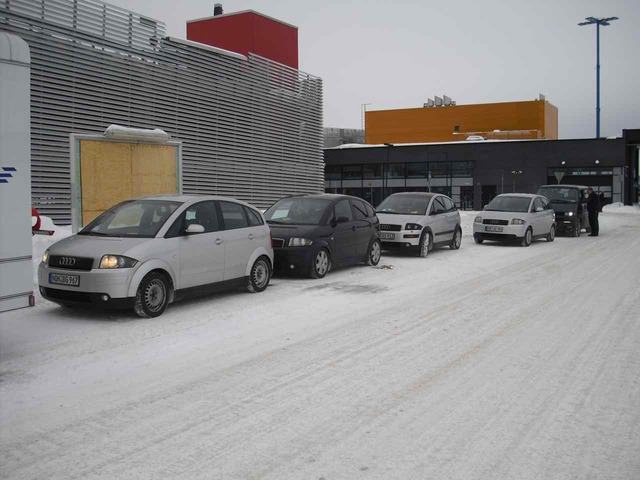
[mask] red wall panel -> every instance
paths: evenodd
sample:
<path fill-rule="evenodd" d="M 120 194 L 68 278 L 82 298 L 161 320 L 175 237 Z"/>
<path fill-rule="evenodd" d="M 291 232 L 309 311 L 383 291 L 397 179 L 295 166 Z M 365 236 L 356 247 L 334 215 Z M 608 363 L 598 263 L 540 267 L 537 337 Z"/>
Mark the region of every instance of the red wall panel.
<path fill-rule="evenodd" d="M 187 39 L 246 55 L 253 53 L 288 66 L 298 69 L 298 32 L 297 28 L 251 11 L 236 14 L 222 15 L 194 21 L 187 22 Z"/>

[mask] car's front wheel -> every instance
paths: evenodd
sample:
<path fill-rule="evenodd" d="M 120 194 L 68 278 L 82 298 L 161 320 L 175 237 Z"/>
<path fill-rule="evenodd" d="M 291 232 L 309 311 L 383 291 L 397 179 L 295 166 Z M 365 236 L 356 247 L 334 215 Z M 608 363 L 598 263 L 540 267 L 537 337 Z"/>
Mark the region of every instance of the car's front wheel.
<path fill-rule="evenodd" d="M 484 239 L 478 237 L 474 237 L 474 242 L 477 244 L 482 244 L 484 240 Z"/>
<path fill-rule="evenodd" d="M 573 238 L 574 237 L 580 237 L 581 233 L 582 225 L 581 227 L 581 222 L 579 219 L 574 223 L 572 233 Z"/>
<path fill-rule="evenodd" d="M 331 260 L 329 252 L 323 248 L 317 253 L 313 259 L 310 274 L 311 277 L 316 279 L 323 278 L 329 270 L 331 265 Z"/>
<path fill-rule="evenodd" d="M 432 243 L 432 238 L 430 232 L 424 232 L 420 239 L 418 252 L 418 256 L 425 259 L 428 255 L 429 251 L 433 248 Z"/>
<path fill-rule="evenodd" d="M 521 242 L 521 246 L 525 247 L 529 247 L 531 245 L 533 237 L 532 231 L 531 227 L 527 228 L 527 229 Z"/>
<path fill-rule="evenodd" d="M 375 239 L 370 246 L 369 251 L 366 262 L 367 265 L 374 266 L 378 265 L 381 257 L 381 244 L 379 240 Z"/>
<path fill-rule="evenodd" d="M 450 248 L 453 249 L 459 249 L 461 245 L 462 235 L 462 233 L 459 227 L 457 227 L 454 234 Z"/>
<path fill-rule="evenodd" d="M 247 290 L 252 293 L 256 293 L 264 291 L 268 286 L 271 275 L 271 269 L 269 261 L 266 257 L 259 257 L 254 263 L 250 271 L 249 279 L 247 287 Z"/>
<path fill-rule="evenodd" d="M 555 224 L 552 224 L 552 225 L 546 239 L 549 242 L 553 242 L 555 238 L 556 234 L 556 229 Z"/>
<path fill-rule="evenodd" d="M 154 318 L 160 316 L 165 310 L 168 304 L 170 289 L 169 284 L 165 276 L 158 272 L 151 272 L 144 277 L 139 286 L 137 292 L 134 306 L 134 310 L 137 315 L 144 318 Z"/>

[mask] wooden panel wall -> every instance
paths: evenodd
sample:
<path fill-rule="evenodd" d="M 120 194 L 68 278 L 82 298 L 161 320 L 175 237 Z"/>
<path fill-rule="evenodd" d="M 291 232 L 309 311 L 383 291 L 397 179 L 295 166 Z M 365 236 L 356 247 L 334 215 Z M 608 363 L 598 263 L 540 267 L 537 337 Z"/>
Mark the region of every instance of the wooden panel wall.
<path fill-rule="evenodd" d="M 86 140 L 80 140 L 80 168 L 82 211 L 81 224 L 85 225 L 109 208 L 122 201 L 139 196 L 178 192 L 177 179 L 177 147 L 169 145 L 155 145 Z"/>
<path fill-rule="evenodd" d="M 369 144 L 441 142 L 466 140 L 466 132 L 492 132 L 499 129 L 501 134 L 496 134 L 494 138 L 512 139 L 517 138 L 544 138 L 557 139 L 557 108 L 545 101 L 528 101 L 524 102 L 516 102 L 407 109 L 366 112 L 365 142 Z M 458 126 L 460 134 L 454 134 L 455 126 Z M 515 131 L 531 130 L 532 132 L 515 133 Z"/>

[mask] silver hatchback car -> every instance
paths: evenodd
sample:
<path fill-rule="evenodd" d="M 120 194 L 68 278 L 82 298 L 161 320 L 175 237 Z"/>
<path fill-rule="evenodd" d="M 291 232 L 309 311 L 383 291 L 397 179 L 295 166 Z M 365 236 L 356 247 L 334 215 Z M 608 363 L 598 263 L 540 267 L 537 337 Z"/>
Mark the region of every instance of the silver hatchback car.
<path fill-rule="evenodd" d="M 180 295 L 244 286 L 253 293 L 267 289 L 273 268 L 273 253 L 270 230 L 261 213 L 253 207 L 235 199 L 212 196 L 163 195 L 125 201 L 104 212 L 79 232 L 52 245 L 44 254 L 38 270 L 40 292 L 44 298 L 65 306 L 90 305 L 118 308 L 133 308 L 140 317 L 157 317 Z"/>

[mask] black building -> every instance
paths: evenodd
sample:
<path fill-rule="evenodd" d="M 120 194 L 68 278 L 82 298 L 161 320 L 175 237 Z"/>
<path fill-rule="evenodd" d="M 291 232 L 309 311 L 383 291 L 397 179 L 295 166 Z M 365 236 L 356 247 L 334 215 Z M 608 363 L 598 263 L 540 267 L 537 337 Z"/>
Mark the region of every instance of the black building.
<path fill-rule="evenodd" d="M 343 145 L 325 150 L 325 187 L 327 192 L 351 194 L 366 199 L 376 206 L 389 194 L 401 191 L 434 191 L 448 194 L 459 207 L 479 209 L 497 194 L 513 192 L 534 193 L 541 184 L 562 183 L 590 185 L 597 191 L 603 193 L 608 202 L 638 203 L 640 129 L 623 131 L 623 137 L 600 139 L 483 141 L 419 144 Z"/>

